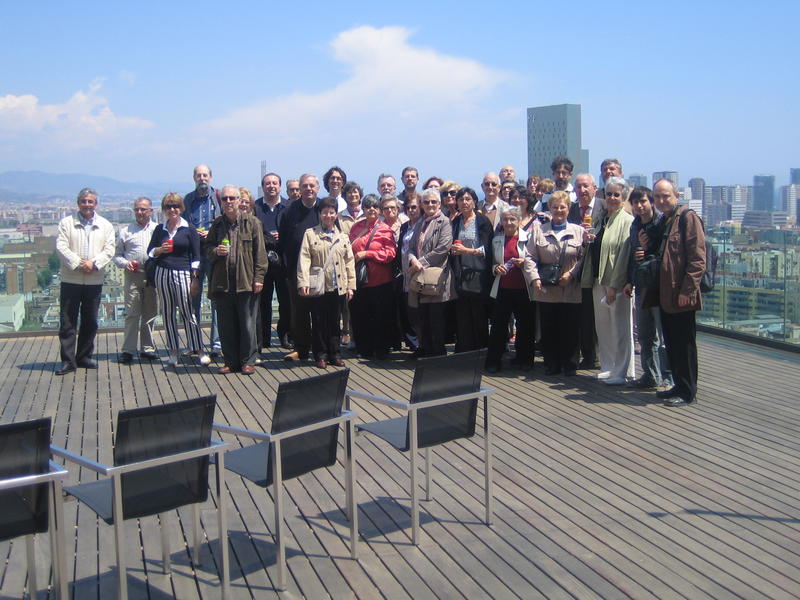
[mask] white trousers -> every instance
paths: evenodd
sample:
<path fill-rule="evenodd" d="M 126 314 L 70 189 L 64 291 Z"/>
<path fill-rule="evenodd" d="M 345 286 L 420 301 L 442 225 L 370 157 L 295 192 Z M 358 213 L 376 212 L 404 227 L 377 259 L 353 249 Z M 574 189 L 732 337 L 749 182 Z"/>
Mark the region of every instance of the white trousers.
<path fill-rule="evenodd" d="M 635 378 L 635 372 L 632 329 L 632 312 L 631 299 L 626 296 L 619 289 L 614 303 L 610 307 L 600 302 L 606 296 L 607 288 L 595 280 L 592 288 L 595 319 L 595 325 L 598 341 L 598 351 L 601 371 L 609 373 L 609 378 Z"/>

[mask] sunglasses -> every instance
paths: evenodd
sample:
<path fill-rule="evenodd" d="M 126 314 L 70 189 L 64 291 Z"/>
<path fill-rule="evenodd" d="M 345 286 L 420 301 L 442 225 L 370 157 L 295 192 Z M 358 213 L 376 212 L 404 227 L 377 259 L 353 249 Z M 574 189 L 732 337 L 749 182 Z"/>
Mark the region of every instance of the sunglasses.
<path fill-rule="evenodd" d="M 166 204 L 164 208 L 165 210 L 176 209 L 180 210 L 181 208 L 181 206 L 177 204 Z"/>
<path fill-rule="evenodd" d="M 221 199 L 223 201 L 233 201 L 238 200 L 241 198 L 238 196 L 222 196 Z"/>

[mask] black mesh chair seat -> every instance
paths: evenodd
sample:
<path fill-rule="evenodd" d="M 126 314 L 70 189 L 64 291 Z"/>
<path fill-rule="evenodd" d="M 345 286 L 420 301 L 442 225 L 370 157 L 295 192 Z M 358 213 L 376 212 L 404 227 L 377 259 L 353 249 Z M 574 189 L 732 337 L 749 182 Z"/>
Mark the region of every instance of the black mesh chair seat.
<path fill-rule="evenodd" d="M 259 432 L 218 424 L 214 426 L 218 431 L 259 440 L 254 444 L 230 451 L 225 455 L 225 468 L 262 487 L 273 487 L 276 537 L 278 549 L 278 589 L 284 589 L 286 580 L 285 541 L 282 507 L 282 482 L 321 468 L 332 467 L 336 462 L 340 424 L 346 424 L 346 470 L 347 510 L 350 517 L 351 557 L 356 558 L 357 521 L 354 479 L 354 412 L 343 409 L 349 369 L 339 371 L 298 381 L 280 383 L 278 388 L 270 433 Z"/>
<path fill-rule="evenodd" d="M 54 453 L 110 478 L 65 487 L 66 493 L 83 502 L 108 524 L 115 526 L 119 593 L 120 598 L 127 598 L 126 570 L 120 541 L 124 536 L 123 524 L 125 520 L 164 513 L 185 505 L 193 505 L 195 528 L 195 563 L 199 557 L 199 518 L 196 505 L 207 500 L 210 456 L 214 455 L 221 468 L 216 469 L 221 557 L 222 595 L 228 595 L 228 547 L 224 513 L 225 499 L 224 477 L 220 474 L 224 466 L 223 451 L 224 444 L 210 440 L 217 397 L 212 395 L 176 403 L 119 411 L 117 422 L 113 467 L 99 464 L 62 449 L 54 449 Z M 170 564 L 165 531 L 162 526 L 162 552 L 165 572 L 169 572 Z"/>
<path fill-rule="evenodd" d="M 358 425 L 357 432 L 376 435 L 402 452 L 410 452 L 412 538 L 414 544 L 418 543 L 419 521 L 416 476 L 416 455 L 418 449 L 425 449 L 426 471 L 426 498 L 430 500 L 432 460 L 431 448 L 452 441 L 471 437 L 475 435 L 478 398 L 484 398 L 484 430 L 486 513 L 486 523 L 490 525 L 492 517 L 491 442 L 490 399 L 493 390 L 481 387 L 481 376 L 487 349 L 475 351 L 422 359 L 417 362 L 409 400 L 404 402 L 348 389 L 348 402 L 354 398 L 378 402 L 401 410 L 404 414 L 399 417 Z"/>
<path fill-rule="evenodd" d="M 68 473 L 50 461 L 50 441 L 51 419 L 45 418 L 25 422 L 0 425 L 0 542 L 26 535 L 28 571 L 28 591 L 31 598 L 37 597 L 37 584 L 34 539 L 34 534 L 50 532 L 52 564 L 54 587 L 60 599 L 67 597 L 63 544 L 62 480 Z"/>

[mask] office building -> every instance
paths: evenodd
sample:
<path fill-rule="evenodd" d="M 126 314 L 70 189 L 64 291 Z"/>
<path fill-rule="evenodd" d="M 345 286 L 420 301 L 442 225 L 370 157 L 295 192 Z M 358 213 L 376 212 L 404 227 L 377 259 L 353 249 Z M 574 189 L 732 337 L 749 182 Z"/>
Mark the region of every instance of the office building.
<path fill-rule="evenodd" d="M 775 175 L 755 175 L 753 179 L 753 199 L 752 206 L 754 211 L 770 211 L 774 210 L 774 195 Z"/>
<path fill-rule="evenodd" d="M 642 186 L 647 187 L 647 182 L 648 180 L 646 175 L 638 174 L 633 174 L 626 177 L 629 184 L 633 187 Z"/>
<path fill-rule="evenodd" d="M 589 172 L 589 151 L 581 148 L 581 106 L 576 103 L 527 108 L 528 171 L 528 175 L 551 176 L 550 164 L 555 157 L 562 155 L 569 157 L 574 164 L 574 174 Z"/>
<path fill-rule="evenodd" d="M 800 184 L 800 168 L 791 168 L 790 171 L 790 179 L 789 183 L 792 184 Z"/>
<path fill-rule="evenodd" d="M 654 187 L 656 182 L 661 179 L 667 179 L 671 181 L 676 190 L 679 186 L 679 179 L 678 172 L 672 171 L 657 171 L 652 173 L 652 179 Z"/>

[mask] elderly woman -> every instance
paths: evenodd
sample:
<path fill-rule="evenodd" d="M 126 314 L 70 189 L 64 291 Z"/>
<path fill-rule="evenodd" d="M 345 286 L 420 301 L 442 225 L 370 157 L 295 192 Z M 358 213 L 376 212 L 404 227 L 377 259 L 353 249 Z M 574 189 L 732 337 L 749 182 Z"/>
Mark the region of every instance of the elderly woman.
<path fill-rule="evenodd" d="M 557 191 L 550 196 L 548 207 L 552 216 L 551 220 L 534 226 L 527 248 L 534 266 L 533 276 L 534 298 L 538 303 L 541 326 L 541 346 L 547 376 L 562 373 L 567 376 L 575 376 L 577 366 L 574 361 L 578 343 L 581 295 L 580 282 L 580 272 L 583 256 L 583 227 L 566 221 L 570 205 L 569 195 L 563 191 Z"/>
<path fill-rule="evenodd" d="M 463 352 L 486 347 L 488 342 L 488 298 L 491 276 L 490 272 L 493 231 L 491 223 L 484 215 L 476 212 L 478 201 L 477 193 L 472 188 L 466 187 L 458 191 L 456 198 L 459 214 L 452 223 L 454 241 L 451 247 L 452 265 L 454 270 L 455 286 L 458 296 L 454 301 L 457 321 L 455 352 Z"/>
<path fill-rule="evenodd" d="M 416 352 L 419 345 L 419 323 L 417 306 L 413 308 L 408 305 L 408 288 L 410 276 L 408 272 L 409 261 L 410 243 L 414 233 L 414 228 L 421 216 L 420 203 L 418 197 L 408 198 L 404 207 L 409 220 L 402 225 L 400 229 L 394 271 L 402 274 L 401 280 L 402 290 L 394 292 L 400 296 L 400 329 L 407 345 L 412 351 Z"/>
<path fill-rule="evenodd" d="M 518 185 L 509 192 L 509 204 L 518 208 L 520 215 L 520 221 L 519 228 L 529 232 L 536 220 L 537 214 L 534 208 L 535 202 L 535 195 L 529 191 L 525 186 Z"/>
<path fill-rule="evenodd" d="M 396 245 L 399 238 L 400 228 L 404 222 L 408 220 L 408 216 L 400 215 L 397 197 L 390 194 L 386 194 L 381 199 L 381 208 L 382 220 L 392 231 Z"/>
<path fill-rule="evenodd" d="M 223 214 L 215 219 L 209 230 L 205 245 L 211 271 L 208 292 L 209 298 L 217 302 L 219 323 L 224 365 L 218 372 L 225 375 L 238 371 L 246 375 L 253 375 L 259 349 L 256 332 L 258 302 L 267 268 L 267 260 L 261 220 L 240 210 L 240 193 L 236 187 L 226 186 L 221 189 L 220 200 Z"/>
<path fill-rule="evenodd" d="M 249 189 L 244 187 L 240 187 L 239 189 L 240 199 L 239 211 L 244 214 L 254 215 L 254 199 Z"/>
<path fill-rule="evenodd" d="M 344 186 L 342 190 L 347 206 L 348 207 L 338 213 L 338 223 L 341 230 L 349 238 L 349 234 L 353 224 L 364 219 L 364 213 L 361 207 L 361 200 L 363 196 L 363 190 L 360 185 L 353 181 L 348 181 Z M 341 333 L 341 343 L 349 348 L 353 347 L 351 336 L 351 322 L 349 306 L 349 299 L 344 295 L 340 295 L 340 310 L 342 322 Z"/>
<path fill-rule="evenodd" d="M 204 352 L 199 325 L 191 304 L 191 298 L 199 294 L 200 288 L 198 274 L 201 256 L 199 236 L 196 229 L 180 216 L 185 209 L 182 197 L 176 193 L 167 193 L 162 200 L 162 211 L 165 217 L 165 223 L 157 226 L 153 232 L 148 248 L 148 255 L 156 260 L 155 285 L 160 301 L 169 349 L 168 365 L 177 366 L 180 347 L 180 336 L 177 328 L 176 309 L 180 312 L 189 347 L 198 354 L 200 365 L 210 365 L 210 359 Z"/>
<path fill-rule="evenodd" d="M 495 277 L 490 296 L 495 299 L 492 316 L 486 367 L 489 373 L 496 373 L 502 369 L 501 361 L 509 335 L 509 324 L 511 316 L 515 318 L 517 326 L 515 345 L 516 356 L 512 364 L 524 370 L 529 370 L 533 367 L 534 351 L 534 317 L 530 302 L 532 298 L 533 263 L 527 253 L 526 248 L 529 236 L 527 232 L 519 228 L 520 216 L 518 208 L 511 208 L 502 214 L 501 223 L 503 233 L 494 237 L 492 241 L 492 271 Z"/>
<path fill-rule="evenodd" d="M 434 356 L 445 355 L 446 329 L 444 307 L 451 297 L 451 270 L 449 262 L 449 254 L 452 243 L 452 228 L 449 218 L 441 211 L 441 199 L 438 189 L 430 188 L 422 192 L 422 216 L 416 225 L 410 243 L 408 272 L 411 278 L 409 285 L 409 305 L 419 309 L 420 344 L 418 354 L 422 356 Z"/>
<path fill-rule="evenodd" d="M 450 219 L 451 223 L 459 214 L 456 199 L 457 192 L 459 191 L 460 187 L 456 182 L 447 180 L 439 189 L 442 207 L 442 212 Z"/>
<path fill-rule="evenodd" d="M 354 259 L 348 236 L 336 229 L 337 201 L 329 197 L 318 202 L 320 225 L 306 230 L 301 246 L 297 275 L 299 295 L 311 297 L 312 336 L 312 350 L 317 368 L 325 369 L 328 363 L 343 368 L 346 363 L 341 359 L 339 317 L 340 296 L 351 300 L 356 289 Z"/>
<path fill-rule="evenodd" d="M 592 289 L 596 329 L 601 371 L 596 377 L 609 385 L 621 385 L 634 376 L 631 300 L 622 291 L 627 279 L 630 250 L 630 229 L 633 217 L 622 208 L 630 190 L 624 179 L 617 177 L 610 177 L 605 184 L 606 212 L 601 219 L 584 264 L 582 276 L 582 287 Z"/>
<path fill-rule="evenodd" d="M 365 261 L 367 281 L 357 281 L 357 288 L 350 305 L 352 328 L 357 352 L 362 357 L 383 359 L 389 356 L 390 336 L 394 315 L 392 297 L 392 262 L 396 254 L 396 246 L 392 230 L 379 219 L 379 199 L 370 193 L 362 201 L 365 219 L 354 224 L 350 232 L 350 240 L 358 271 L 358 262 Z"/>
<path fill-rule="evenodd" d="M 635 216 L 630 229 L 631 253 L 629 261 L 628 282 L 623 289 L 626 296 L 635 298 L 637 331 L 641 350 L 640 359 L 643 372 L 639 379 L 630 383 L 634 387 L 642 389 L 652 388 L 662 385 L 668 388 L 672 387 L 672 378 L 662 330 L 657 286 L 646 287 L 635 279 L 635 266 L 646 258 L 659 254 L 666 226 L 664 215 L 655 209 L 653 191 L 644 186 L 634 188 L 629 198 Z"/>

